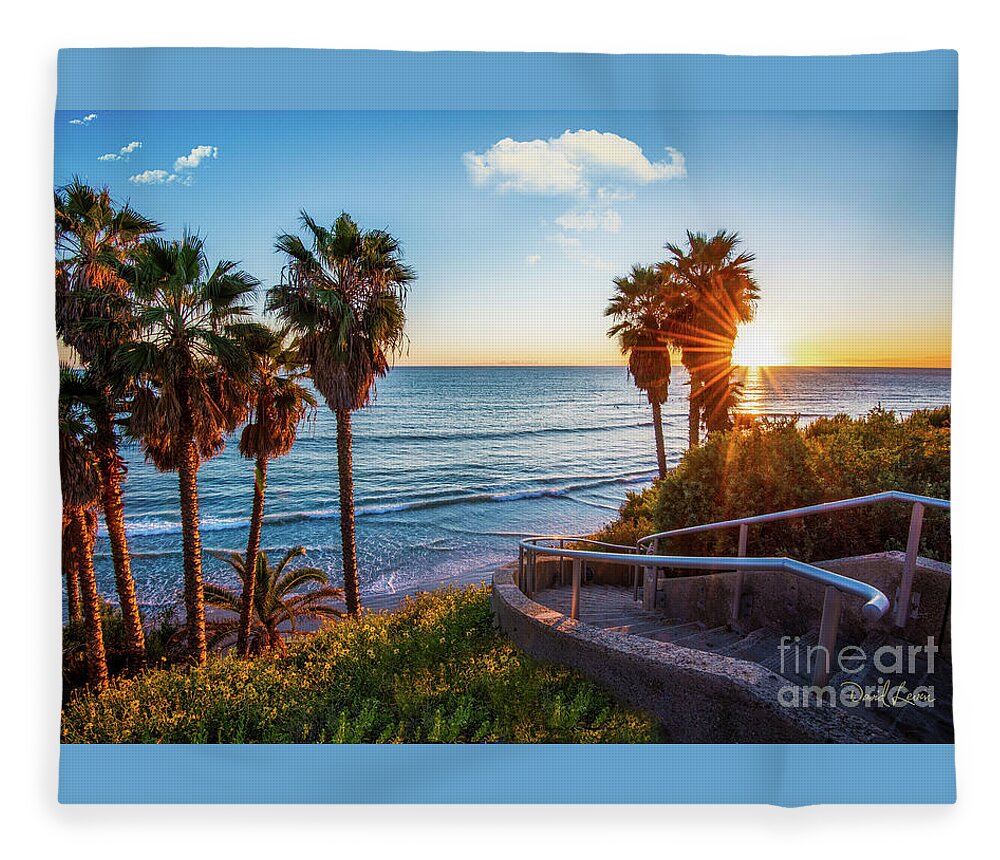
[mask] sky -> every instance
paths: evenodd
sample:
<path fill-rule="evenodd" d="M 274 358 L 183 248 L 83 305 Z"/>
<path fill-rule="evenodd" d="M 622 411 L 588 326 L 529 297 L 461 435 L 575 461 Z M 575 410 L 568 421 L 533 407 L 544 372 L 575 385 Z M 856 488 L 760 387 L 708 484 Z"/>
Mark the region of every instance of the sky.
<path fill-rule="evenodd" d="M 736 230 L 751 253 L 762 296 L 756 319 L 741 332 L 735 349 L 738 364 L 949 367 L 952 240 L 956 119 L 951 111 L 763 112 L 715 111 L 450 111 L 57 111 L 55 182 L 62 185 L 74 176 L 101 186 L 163 224 L 168 238 L 189 230 L 204 236 L 210 259 L 233 259 L 268 286 L 280 279 L 281 257 L 272 250 L 277 233 L 297 230 L 300 209 L 328 224 L 346 210 L 365 228 L 386 228 L 401 240 L 407 261 L 418 271 L 408 301 L 408 350 L 397 363 L 413 365 L 596 365 L 622 362 L 603 315 L 615 275 L 665 258 L 664 242 L 683 243 L 685 231 Z"/>

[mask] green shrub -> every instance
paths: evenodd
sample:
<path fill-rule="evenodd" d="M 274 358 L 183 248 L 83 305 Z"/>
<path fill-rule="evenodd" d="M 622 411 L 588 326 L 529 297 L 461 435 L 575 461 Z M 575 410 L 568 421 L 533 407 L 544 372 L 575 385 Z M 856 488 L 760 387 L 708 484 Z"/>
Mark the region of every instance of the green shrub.
<path fill-rule="evenodd" d="M 890 490 L 949 498 L 950 409 L 917 412 L 904 419 L 880 408 L 857 420 L 844 415 L 819 419 L 801 431 L 791 419 L 744 420 L 730 431 L 710 435 L 704 444 L 687 452 L 679 465 L 654 487 L 650 501 L 654 532 L 732 519 Z M 806 561 L 905 548 L 910 507 L 903 505 L 886 505 L 751 527 L 749 537 L 750 555 L 786 555 Z M 679 554 L 735 554 L 738 534 L 736 528 L 671 539 L 662 551 Z M 930 557 L 951 558 L 947 515 L 929 510 L 926 516 L 921 552 Z"/>
<path fill-rule="evenodd" d="M 591 536 L 595 540 L 623 546 L 635 546 L 640 538 L 651 533 L 653 529 L 653 507 L 655 499 L 655 485 L 638 493 L 631 491 L 627 491 L 626 498 L 619 509 L 618 517 Z"/>
<path fill-rule="evenodd" d="M 104 693 L 80 692 L 64 706 L 62 728 L 64 743 L 315 743 L 444 742 L 647 743 L 660 739 L 653 720 L 620 707 L 607 693 L 570 670 L 537 662 L 516 649 L 494 628 L 487 587 L 442 590 L 407 600 L 400 609 L 334 625 L 291 643 L 288 656 L 242 661 L 229 656 L 212 658 L 205 667 L 187 670 L 178 667 L 148 672 L 134 679 L 116 681 Z"/>
<path fill-rule="evenodd" d="M 183 654 L 177 652 L 175 637 L 180 626 L 174 607 L 169 607 L 153 615 L 146 615 L 143 619 L 145 631 L 146 661 L 149 666 L 164 666 L 179 658 L 183 660 Z M 85 632 L 82 624 L 69 623 L 63 626 L 63 694 L 64 700 L 87 683 Z M 112 677 L 126 674 L 128 670 L 125 630 L 120 608 L 101 599 L 102 631 L 109 671 Z"/>

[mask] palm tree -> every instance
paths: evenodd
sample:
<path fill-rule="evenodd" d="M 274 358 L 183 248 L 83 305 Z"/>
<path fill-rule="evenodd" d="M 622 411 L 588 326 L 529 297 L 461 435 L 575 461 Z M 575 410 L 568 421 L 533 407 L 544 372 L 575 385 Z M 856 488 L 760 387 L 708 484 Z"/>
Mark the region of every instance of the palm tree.
<path fill-rule="evenodd" d="M 703 233 L 687 232 L 687 247 L 666 243 L 671 258 L 657 266 L 666 288 L 684 296 L 684 301 L 674 314 L 674 343 L 682 349 L 682 361 L 688 369 L 691 380 L 689 415 L 689 444 L 694 447 L 700 441 L 700 425 L 704 423 L 709 432 L 731 426 L 730 411 L 739 393 L 739 387 L 732 382 L 732 354 L 739 325 L 753 320 L 760 291 L 752 273 L 753 253 L 737 252 L 741 241 L 737 233 L 721 230 L 710 237 Z"/>
<path fill-rule="evenodd" d="M 124 520 L 122 481 L 125 471 L 116 426 L 121 407 L 121 392 L 116 390 L 108 370 L 108 358 L 126 334 L 130 322 L 119 299 L 127 294 L 129 286 L 121 271 L 141 240 L 161 229 L 158 223 L 145 218 L 126 204 L 116 204 L 107 188 L 96 190 L 77 179 L 55 192 L 56 266 L 56 317 L 58 334 L 88 366 L 98 385 L 99 400 L 93 411 L 96 426 L 95 449 L 101 474 L 102 506 L 115 571 L 116 587 L 122 614 L 128 662 L 134 669 L 143 663 L 145 648 L 144 635 L 132 573 Z"/>
<path fill-rule="evenodd" d="M 406 289 L 416 274 L 402 262 L 400 243 L 385 230 L 363 230 L 344 212 L 329 229 L 321 226 L 303 211 L 300 222 L 308 232 L 307 243 L 294 234 L 281 234 L 276 241 L 276 249 L 287 257 L 280 284 L 270 289 L 268 306 L 300 336 L 300 354 L 310 368 L 313 382 L 336 417 L 342 552 L 347 609 L 353 617 L 360 611 L 354 516 L 351 413 L 372 403 L 376 392 L 376 380 L 388 375 L 392 360 L 404 343 Z"/>
<path fill-rule="evenodd" d="M 200 665 L 207 659 L 197 476 L 201 463 L 224 450 L 226 436 L 247 417 L 247 389 L 250 361 L 245 339 L 260 327 L 248 321 L 250 310 L 244 303 L 259 283 L 228 260 L 210 268 L 201 238 L 186 234 L 181 241 L 147 240 L 137 255 L 131 312 L 137 323 L 137 338 L 116 350 L 115 368 L 135 382 L 128 430 L 142 443 L 146 457 L 158 470 L 178 472 L 181 506 L 186 627 L 192 659 Z"/>
<path fill-rule="evenodd" d="M 214 608 L 230 613 L 231 617 L 209 622 L 209 643 L 211 647 L 223 646 L 241 627 L 243 596 L 249 592 L 255 595 L 251 627 L 248 637 L 248 653 L 257 655 L 274 650 L 284 654 L 286 650 L 281 626 L 288 623 L 291 633 L 295 634 L 297 622 L 302 619 L 326 619 L 343 617 L 343 611 L 332 605 L 330 601 L 343 599 L 344 589 L 329 586 L 327 573 L 314 567 L 299 567 L 285 572 L 291 560 L 305 555 L 305 547 L 297 546 L 287 552 L 275 567 L 271 566 L 265 553 L 258 552 L 253 587 L 249 588 L 245 557 L 241 553 L 213 554 L 234 568 L 244 586 L 240 592 L 210 582 L 205 585 L 206 602 Z M 307 583 L 319 586 L 306 591 L 298 590 Z"/>
<path fill-rule="evenodd" d="M 257 557 L 260 546 L 268 461 L 288 454 L 294 444 L 299 423 L 316 404 L 315 398 L 301 383 L 306 371 L 299 359 L 297 344 L 289 344 L 289 329 L 276 330 L 261 327 L 257 336 L 247 340 L 253 360 L 249 388 L 251 396 L 251 411 L 249 422 L 242 432 L 238 449 L 244 457 L 255 460 L 254 494 L 246 559 L 248 564 Z M 256 577 L 247 577 L 244 582 L 237 652 L 239 656 L 248 656 Z"/>
<path fill-rule="evenodd" d="M 67 597 L 67 608 L 69 627 L 79 629 L 84 623 L 84 619 L 79 580 L 79 564 L 76 553 L 73 530 L 75 525 L 69 511 L 64 506 L 62 519 L 61 540 L 61 559 Z"/>
<path fill-rule="evenodd" d="M 69 599 L 73 600 L 73 582 L 75 578 L 79 596 L 79 613 L 83 621 L 88 680 L 94 687 L 103 688 L 108 684 L 108 669 L 102 629 L 101 599 L 97 588 L 93 557 L 97 523 L 96 506 L 101 495 L 101 469 L 94 447 L 95 435 L 93 425 L 89 420 L 90 408 L 99 397 L 82 374 L 64 369 L 60 376 L 59 419 L 59 452 L 63 513 L 63 554 Z M 70 606 L 70 622 L 74 622 L 74 609 Z"/>
<path fill-rule="evenodd" d="M 652 409 L 657 461 L 660 478 L 666 476 L 666 461 L 662 422 L 661 405 L 667 400 L 671 371 L 668 324 L 672 307 L 661 290 L 661 280 L 656 269 L 652 267 L 633 266 L 630 275 L 614 278 L 615 291 L 604 313 L 616 320 L 608 332 L 609 336 L 618 338 L 622 353 L 628 356 L 628 372 L 638 389 L 645 392 Z"/>

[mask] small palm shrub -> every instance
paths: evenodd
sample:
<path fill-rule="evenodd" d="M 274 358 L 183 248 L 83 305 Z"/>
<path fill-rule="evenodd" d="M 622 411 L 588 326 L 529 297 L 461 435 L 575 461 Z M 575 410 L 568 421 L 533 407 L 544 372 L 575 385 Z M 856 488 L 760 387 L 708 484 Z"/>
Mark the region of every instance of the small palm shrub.
<path fill-rule="evenodd" d="M 289 549 L 276 565 L 272 567 L 264 551 L 258 553 L 255 569 L 253 609 L 249 634 L 249 654 L 259 655 L 269 651 L 286 652 L 285 635 L 297 633 L 298 623 L 304 620 L 324 620 L 343 617 L 344 612 L 332 602 L 343 599 L 344 589 L 329 586 L 327 574 L 318 568 L 303 566 L 289 569 L 289 562 L 306 554 L 303 545 Z M 205 604 L 222 612 L 225 616 L 207 622 L 206 629 L 209 648 L 218 648 L 232 643 L 239 630 L 243 591 L 235 591 L 219 584 L 205 583 Z M 239 553 L 212 553 L 216 557 L 230 565 L 236 572 L 245 589 L 248 580 L 244 556 Z"/>

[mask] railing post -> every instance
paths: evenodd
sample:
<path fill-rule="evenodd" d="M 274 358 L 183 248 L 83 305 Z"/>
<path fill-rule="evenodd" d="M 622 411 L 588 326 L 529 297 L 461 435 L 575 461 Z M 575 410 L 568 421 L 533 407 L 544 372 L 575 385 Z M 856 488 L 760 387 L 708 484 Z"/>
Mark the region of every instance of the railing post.
<path fill-rule="evenodd" d="M 560 556 L 559 563 L 559 581 L 560 585 L 565 584 L 565 557 Z M 565 549 L 565 544 L 564 540 L 560 539 L 559 544 L 560 549 Z"/>
<path fill-rule="evenodd" d="M 818 644 L 819 660 L 813 667 L 812 683 L 816 686 L 825 686 L 831 676 L 839 627 L 841 608 L 841 593 L 835 586 L 827 586 L 825 592 Z"/>
<path fill-rule="evenodd" d="M 734 590 L 731 608 L 731 623 L 735 625 L 739 620 L 741 612 L 744 581 L 744 575 L 743 571 L 737 571 L 734 578 Z M 739 527 L 739 534 L 737 556 L 742 558 L 747 556 L 748 532 L 748 524 L 742 523 Z"/>
<path fill-rule="evenodd" d="M 528 552 L 528 560 L 526 582 L 525 594 L 530 597 L 535 591 L 535 581 L 537 558 L 537 552 L 533 549 Z"/>
<path fill-rule="evenodd" d="M 580 590 L 582 578 L 582 571 L 583 563 L 582 559 L 573 559 L 572 564 L 572 586 L 571 609 L 570 615 L 574 619 L 579 620 L 579 606 Z"/>
<path fill-rule="evenodd" d="M 904 627 L 908 619 L 914 576 L 922 529 L 923 516 L 925 508 L 922 503 L 916 502 L 913 506 L 911 516 L 903 572 L 899 590 L 899 596 L 896 611 L 896 624 L 900 627 Z"/>
<path fill-rule="evenodd" d="M 525 587 L 524 578 L 524 547 L 519 544 L 518 565 L 518 572 L 517 585 L 523 592 Z"/>
<path fill-rule="evenodd" d="M 653 566 L 644 566 L 643 608 L 648 611 L 655 611 L 655 606 L 658 572 L 657 568 Z M 659 544 L 658 538 L 651 545 L 652 554 L 658 554 Z"/>

